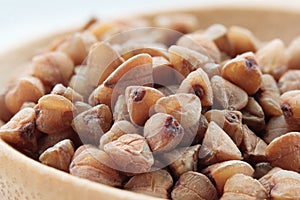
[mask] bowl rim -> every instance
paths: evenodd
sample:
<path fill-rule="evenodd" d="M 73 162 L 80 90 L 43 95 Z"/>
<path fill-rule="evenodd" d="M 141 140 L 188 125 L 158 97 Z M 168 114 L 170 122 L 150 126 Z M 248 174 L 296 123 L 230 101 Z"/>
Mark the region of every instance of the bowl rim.
<path fill-rule="evenodd" d="M 161 199 L 150 196 L 129 191 L 113 187 L 103 184 L 91 181 L 90 180 L 74 176 L 70 174 L 54 168 L 43 164 L 28 157 L 11 146 L 4 141 L 0 137 L 0 150 L 4 149 L 8 150 L 1 153 L 5 153 L 0 156 L 8 158 L 12 160 L 16 161 L 20 164 L 25 165 L 30 165 L 33 171 L 37 171 L 40 175 L 45 174 L 49 175 L 49 177 L 55 178 L 63 181 L 69 183 L 76 185 L 76 187 L 84 189 L 88 186 L 88 190 L 99 192 L 106 194 L 115 195 L 116 198 L 121 199 L 121 197 L 125 197 L 124 199 L 141 200 L 154 200 Z M 120 197 L 120 192 L 120 191 L 123 191 Z"/>

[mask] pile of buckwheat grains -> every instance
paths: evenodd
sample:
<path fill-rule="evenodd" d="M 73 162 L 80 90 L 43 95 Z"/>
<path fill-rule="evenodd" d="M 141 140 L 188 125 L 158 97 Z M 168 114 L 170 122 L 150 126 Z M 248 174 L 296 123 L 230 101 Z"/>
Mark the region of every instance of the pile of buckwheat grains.
<path fill-rule="evenodd" d="M 282 40 L 260 41 L 247 29 L 237 26 L 226 27 L 220 24 L 214 24 L 204 30 L 197 30 L 198 19 L 194 16 L 187 14 L 160 15 L 151 20 L 138 18 L 127 21 L 119 20 L 105 22 L 93 20 L 77 32 L 57 39 L 50 44 L 46 51 L 33 57 L 27 74 L 15 80 L 0 97 L 0 137 L 9 144 L 30 157 L 44 164 L 66 172 L 72 175 L 111 186 L 167 199 L 203 199 L 207 200 L 222 199 L 300 199 L 300 131 L 300 99 L 300 36 L 287 45 Z"/>

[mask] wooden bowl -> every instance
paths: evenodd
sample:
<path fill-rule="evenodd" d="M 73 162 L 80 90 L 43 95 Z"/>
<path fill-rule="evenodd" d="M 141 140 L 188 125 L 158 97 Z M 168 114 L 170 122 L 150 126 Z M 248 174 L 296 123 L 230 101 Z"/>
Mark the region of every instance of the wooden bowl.
<path fill-rule="evenodd" d="M 155 198 L 118 189 L 79 178 L 41 164 L 25 156 L 14 149 L 0 139 L 0 199 L 4 199 L 59 200 L 107 199 L 125 199 L 132 200 L 155 199 Z M 193 6 L 193 8 L 182 10 L 182 12 L 195 14 L 199 19 L 199 28 L 204 28 L 214 23 L 220 23 L 227 26 L 232 25 L 239 25 L 250 29 L 260 40 L 268 40 L 279 37 L 288 44 L 295 36 L 300 35 L 300 10 L 299 6 L 287 5 L 285 1 L 279 4 L 270 4 L 271 1 L 267 1 L 260 5 L 242 3 L 226 5 L 219 4 L 206 6 Z M 0 74 L 2 74 L 0 82 L 2 88 L 9 82 L 7 77 L 11 77 L 15 70 L 24 63 L 28 62 L 38 49 L 48 44 L 51 39 L 56 36 L 51 35 L 6 52 L 0 55 Z M 144 14 L 147 18 L 153 18 L 157 13 Z M 178 12 L 177 9 L 172 11 L 166 11 L 163 13 L 171 13 Z"/>

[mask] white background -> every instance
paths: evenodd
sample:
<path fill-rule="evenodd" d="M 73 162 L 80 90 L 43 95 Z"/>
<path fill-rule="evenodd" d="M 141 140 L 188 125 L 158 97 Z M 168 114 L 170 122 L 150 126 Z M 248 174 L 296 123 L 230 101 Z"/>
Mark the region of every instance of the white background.
<path fill-rule="evenodd" d="M 215 4 L 219 3 L 234 6 L 237 4 L 250 3 L 253 5 L 264 3 L 264 5 L 271 5 L 278 4 L 279 6 L 285 6 L 287 5 L 292 9 L 300 6 L 300 1 L 296 0 L 84 0 L 4 0 L 0 0 L 0 52 L 27 42 L 41 36 L 60 30 L 66 29 L 75 25 L 80 25 L 87 21 L 90 17 L 95 16 L 102 18 L 117 18 L 138 13 L 176 8 L 200 6 L 204 6 L 208 4 Z"/>
<path fill-rule="evenodd" d="M 153 10 L 159 10 L 170 9 L 174 7 L 187 7 L 196 4 L 200 6 L 207 3 L 220 2 L 219 0 L 136 0 L 85 0 L 87 1 L 79 0 L 14 0 L 0 0 L 0 50 L 7 48 L 11 48 L 19 44 L 50 33 L 61 29 L 65 29 L 77 24 L 84 24 L 90 17 L 95 16 L 102 18 L 120 17 L 137 12 L 141 13 Z"/>

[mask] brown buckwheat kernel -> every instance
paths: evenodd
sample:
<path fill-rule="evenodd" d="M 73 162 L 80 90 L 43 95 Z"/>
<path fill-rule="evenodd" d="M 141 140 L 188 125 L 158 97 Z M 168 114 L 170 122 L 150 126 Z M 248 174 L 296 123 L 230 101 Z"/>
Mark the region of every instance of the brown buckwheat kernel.
<path fill-rule="evenodd" d="M 11 113 L 17 113 L 20 109 L 23 103 L 28 101 L 37 102 L 39 98 L 41 98 L 45 93 L 44 88 L 42 83 L 38 78 L 32 77 L 23 77 L 18 80 L 17 79 L 16 85 L 7 92 L 5 96 L 5 102 L 6 106 Z"/>
<path fill-rule="evenodd" d="M 218 199 L 218 197 L 216 189 L 210 180 L 204 175 L 200 173 L 196 172 L 189 171 L 181 175 L 179 179 L 173 189 L 171 196 L 173 200 L 191 200 L 195 199 L 206 200 L 214 200 Z"/>
<path fill-rule="evenodd" d="M 279 97 L 280 99 L 280 93 L 275 80 L 272 76 L 268 74 L 264 74 L 263 76 L 262 74 L 262 84 L 259 90 L 256 95 L 255 95 L 265 114 L 269 116 L 277 116 L 282 115 L 282 111 L 280 107 L 280 102 Z"/>
<path fill-rule="evenodd" d="M 248 161 L 249 163 L 254 162 L 261 161 L 265 161 L 266 159 L 266 155 L 265 153 L 267 145 L 264 141 L 253 133 L 247 126 L 248 125 L 243 125 L 243 140 L 241 144 L 241 149 L 243 153 L 244 160 Z"/>
<path fill-rule="evenodd" d="M 113 124 L 110 130 L 103 135 L 100 139 L 100 143 L 99 148 L 103 150 L 105 144 L 106 144 L 113 141 L 118 139 L 120 137 L 125 134 L 138 134 L 138 131 L 133 124 L 132 125 L 129 121 L 121 120 L 123 121 L 118 121 Z"/>
<path fill-rule="evenodd" d="M 299 124 L 294 121 L 296 120 L 286 118 L 284 115 L 280 115 L 282 116 L 275 116 L 271 118 L 268 122 L 266 127 L 266 131 L 264 135 L 263 136 L 264 141 L 269 144 L 272 141 L 276 138 L 281 136 L 289 132 L 297 131 L 300 130 L 300 126 Z"/>
<path fill-rule="evenodd" d="M 73 144 L 71 140 L 66 139 L 66 140 L 61 141 L 53 146 L 49 148 L 40 155 L 39 160 L 42 163 L 49 166 L 59 169 L 63 171 L 67 171 L 69 170 L 69 166 L 71 162 L 71 160 L 74 154 L 74 148 Z"/>
<path fill-rule="evenodd" d="M 112 120 L 112 114 L 108 106 L 103 104 L 100 104 L 85 111 L 78 115 L 73 119 L 72 126 L 79 136 L 84 144 L 92 144 L 98 147 L 101 136 L 111 128 Z"/>
<path fill-rule="evenodd" d="M 74 112 L 76 112 L 76 108 L 74 106 L 71 101 L 64 97 L 59 95 L 49 94 L 50 95 L 46 95 L 39 99 L 38 103 L 35 108 L 37 115 L 36 123 L 37 129 L 47 134 L 56 134 L 69 128 L 70 128 L 73 118 Z"/>
<path fill-rule="evenodd" d="M 299 54 L 300 56 L 300 50 L 299 46 L 300 42 L 300 38 L 299 36 L 295 38 L 289 45 L 286 52 L 287 56 L 287 64 L 289 69 L 299 69 L 300 65 Z"/>
<path fill-rule="evenodd" d="M 203 140 L 202 145 L 199 152 L 199 160 L 200 164 L 205 165 L 205 166 L 229 160 L 242 160 L 242 156 L 241 153 L 234 142 L 231 139 L 215 122 L 211 121 L 209 124 Z"/>
<path fill-rule="evenodd" d="M 130 118 L 133 123 L 142 127 L 149 118 L 152 109 L 154 109 L 154 106 L 158 99 L 159 99 L 165 96 L 160 92 L 160 91 L 150 87 L 136 86 L 129 86 L 131 87 L 127 87 L 125 93 L 125 97 Z"/>
<path fill-rule="evenodd" d="M 243 138 L 242 123 L 242 116 L 241 112 L 237 111 L 223 110 L 211 110 L 205 113 L 206 118 L 209 122 L 213 121 L 227 133 L 238 147 L 241 143 Z"/>
<path fill-rule="evenodd" d="M 299 147 L 300 137 L 300 133 L 298 132 L 290 132 L 275 139 L 267 146 L 266 151 L 266 155 L 269 162 L 274 166 L 280 167 L 284 169 L 291 170 L 298 172 L 300 172 L 300 152 Z"/>
<path fill-rule="evenodd" d="M 191 72 L 182 82 L 177 91 L 177 93 L 191 93 L 196 95 L 200 99 L 202 107 L 203 106 L 211 106 L 213 103 L 213 93 L 210 81 L 206 73 L 200 68 L 195 71 Z"/>
<path fill-rule="evenodd" d="M 219 50 L 216 45 L 211 38 L 204 34 L 200 33 L 195 33 L 191 34 L 186 34 L 180 38 L 178 39 L 177 44 L 178 46 L 182 46 L 206 55 L 211 58 L 214 62 L 219 63 L 221 59 L 221 54 Z"/>
<path fill-rule="evenodd" d="M 229 160 L 231 161 L 226 161 L 214 164 L 209 166 L 203 170 L 202 169 L 202 173 L 206 174 L 209 178 L 210 176 L 211 181 L 215 183 L 217 189 L 220 195 L 223 194 L 223 189 L 226 182 L 229 178 L 236 174 L 240 173 L 248 176 L 252 176 L 254 172 L 254 169 L 247 162 L 236 160 Z"/>
<path fill-rule="evenodd" d="M 80 33 L 78 33 L 78 32 L 68 37 L 59 45 L 56 48 L 57 51 L 63 52 L 69 56 L 71 58 L 75 65 L 79 65 L 83 63 L 87 56 L 91 46 L 97 41 L 94 35 L 87 31 Z"/>
<path fill-rule="evenodd" d="M 163 113 L 157 113 L 152 116 L 145 124 L 144 129 L 144 136 L 149 145 L 150 149 L 155 153 L 157 152 L 168 151 L 174 149 L 181 141 L 184 135 L 184 130 L 180 124 L 173 116 Z"/>
<path fill-rule="evenodd" d="M 151 172 L 136 175 L 134 176 L 125 184 L 124 189 L 135 192 L 140 193 L 151 195 L 155 197 L 157 197 L 167 199 L 169 198 L 169 191 L 173 185 L 173 180 L 170 174 L 165 170 L 159 170 Z"/>
<path fill-rule="evenodd" d="M 102 42 L 101 43 L 97 43 L 93 45 L 89 53 L 87 60 L 87 70 L 86 75 L 87 79 L 92 86 L 97 86 L 103 83 L 103 82 L 113 71 L 117 69 L 118 66 L 122 64 L 124 60 L 121 57 L 108 43 Z"/>
<path fill-rule="evenodd" d="M 83 145 L 77 149 L 73 157 L 69 170 L 72 175 L 79 177 L 84 178 L 97 182 L 116 187 L 121 187 L 125 178 L 123 175 L 122 175 L 115 169 L 114 164 L 108 154 L 101 150 L 91 145 Z"/>
<path fill-rule="evenodd" d="M 262 199 L 267 199 L 268 195 L 267 191 L 266 190 L 259 181 L 249 176 L 247 176 L 243 174 L 235 174 L 227 180 L 224 186 L 224 192 L 220 200 L 244 199 L 255 200 L 259 199 L 264 200 Z"/>
<path fill-rule="evenodd" d="M 257 61 L 263 73 L 272 75 L 277 81 L 282 75 L 284 73 L 287 71 L 287 61 L 285 51 L 285 46 L 282 40 L 278 39 L 274 39 L 261 48 L 256 52 L 256 55 Z"/>
<path fill-rule="evenodd" d="M 244 53 L 229 61 L 223 66 L 221 74 L 222 74 L 222 77 L 230 81 L 238 86 L 248 93 L 248 95 L 252 95 L 258 91 L 261 86 L 262 82 L 262 74 L 253 53 Z"/>
<path fill-rule="evenodd" d="M 106 80 L 93 91 L 89 98 L 89 103 L 92 105 L 96 105 L 102 103 L 112 107 L 117 99 L 118 95 L 123 94 L 127 86 L 138 85 L 143 85 L 153 83 L 152 72 L 153 71 L 152 64 L 152 57 L 148 54 L 140 54 L 135 56 L 134 56 L 127 60 L 123 63 L 114 71 L 108 76 Z M 113 97 L 113 92 L 115 96 Z"/>
<path fill-rule="evenodd" d="M 199 53 L 199 52 L 189 49 L 185 47 L 174 45 L 173 45 L 168 49 L 170 62 L 173 65 L 174 69 L 178 71 L 180 73 L 185 77 L 191 72 L 197 70 L 195 69 L 202 68 L 206 73 L 204 66 L 209 63 L 213 63 L 212 59 L 207 56 L 207 55 Z M 216 69 L 215 75 L 219 74 L 218 70 Z"/>
<path fill-rule="evenodd" d="M 147 143 L 145 138 L 137 134 L 125 134 L 115 140 L 104 145 L 104 150 L 111 158 L 117 166 L 120 171 L 132 173 L 144 173 L 149 171 L 154 163 L 153 155 Z"/>
<path fill-rule="evenodd" d="M 52 89 L 51 94 L 54 94 L 63 96 L 73 102 L 79 101 L 83 101 L 83 99 L 82 95 L 73 90 L 72 88 L 68 87 L 67 88 L 61 84 L 58 84 Z"/>
<path fill-rule="evenodd" d="M 125 96 L 126 95 L 119 95 L 118 99 L 116 101 L 113 112 L 113 118 L 115 122 L 118 121 L 127 120 L 125 121 L 130 121 L 130 118 L 126 101 Z"/>
<path fill-rule="evenodd" d="M 227 32 L 227 37 L 232 50 L 232 52 L 231 56 L 235 56 L 249 51 L 254 52 L 258 49 L 259 43 L 257 39 L 252 33 L 252 32 L 245 28 L 237 26 L 230 26 Z"/>
<path fill-rule="evenodd" d="M 1 126 L 0 131 L 0 138 L 7 142 L 8 143 L 18 148 L 24 149 L 33 152 L 37 150 L 37 137 L 35 121 L 36 119 L 36 113 L 34 109 L 30 108 L 26 108 L 21 110 L 10 119 L 5 125 Z"/>
<path fill-rule="evenodd" d="M 280 97 L 281 108 L 286 118 L 288 118 L 298 120 L 300 117 L 300 90 L 294 90 L 290 91 L 283 93 Z"/>
<path fill-rule="evenodd" d="M 242 122 L 247 125 L 250 129 L 256 132 L 258 132 L 262 131 L 265 127 L 265 115 L 263 111 L 263 110 L 259 104 L 253 97 L 250 97 L 249 96 L 247 105 L 241 110 L 242 114 Z"/>
<path fill-rule="evenodd" d="M 169 164 L 168 168 L 169 167 L 174 178 L 177 179 L 184 173 L 190 171 L 197 171 L 198 163 L 198 156 L 200 148 L 200 144 L 192 146 L 188 147 L 178 148 L 168 152 L 161 154 L 161 157 L 163 161 L 163 163 Z"/>
<path fill-rule="evenodd" d="M 300 88 L 300 70 L 289 70 L 283 74 L 280 78 L 278 82 L 278 87 L 281 93 L 281 94 L 286 92 L 288 91 L 295 90 L 299 90 Z"/>
<path fill-rule="evenodd" d="M 230 82 L 220 76 L 213 76 L 211 79 L 211 83 L 213 94 L 213 103 L 212 107 L 216 109 L 230 109 L 239 110 L 243 108 L 247 105 L 248 100 L 248 96 L 246 92 L 237 86 Z"/>
<path fill-rule="evenodd" d="M 300 174 L 293 171 L 283 170 L 279 170 L 272 175 L 270 179 L 271 190 L 270 193 L 270 197 L 275 200 L 286 199 L 299 199 L 300 195 Z"/>
<path fill-rule="evenodd" d="M 74 69 L 74 65 L 72 61 L 66 54 L 59 52 L 50 52 L 52 53 L 47 53 L 34 57 L 32 61 L 32 73 L 33 75 L 41 80 L 45 86 L 50 87 L 50 88 L 59 83 L 62 83 L 63 85 L 67 85 L 73 73 Z"/>

